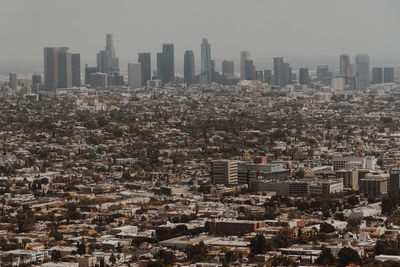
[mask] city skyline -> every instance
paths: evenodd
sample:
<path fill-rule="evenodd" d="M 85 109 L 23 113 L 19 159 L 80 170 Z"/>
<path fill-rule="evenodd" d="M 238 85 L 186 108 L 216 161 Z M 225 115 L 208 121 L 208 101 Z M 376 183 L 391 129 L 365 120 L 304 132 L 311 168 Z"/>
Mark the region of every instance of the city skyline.
<path fill-rule="evenodd" d="M 114 6 L 121 16 L 112 15 L 113 20 L 105 22 L 94 19 L 105 12 L 105 1 L 96 1 L 96 12 L 88 14 L 77 11 L 72 22 L 67 15 L 58 16 L 52 20 L 51 26 L 41 15 L 43 11 L 49 12 L 50 19 L 61 11 L 59 6 L 49 1 L 12 3 L 6 0 L 2 5 L 0 20 L 5 23 L 18 15 L 20 23 L 12 28 L 3 27 L 0 32 L 4 36 L 0 58 L 6 64 L 22 62 L 35 64 L 42 61 L 38 51 L 43 47 L 53 47 L 66 46 L 75 51 L 80 51 L 82 64 L 94 62 L 93 51 L 103 50 L 104 34 L 111 31 L 116 39 L 115 48 L 123 66 L 136 59 L 138 51 L 155 53 L 161 43 L 175 43 L 176 60 L 181 62 L 176 68 L 183 69 L 183 52 L 189 49 L 194 51 L 196 63 L 200 58 L 199 40 L 203 37 L 207 37 L 213 45 L 213 56 L 217 61 L 230 60 L 238 61 L 240 51 L 248 50 L 255 59 L 256 66 L 276 56 L 283 56 L 287 58 L 304 57 L 308 62 L 315 61 L 319 64 L 318 58 L 325 57 L 335 58 L 340 53 L 354 54 L 367 53 L 373 62 L 376 58 L 400 58 L 400 53 L 397 47 L 400 37 L 395 32 L 400 20 L 394 11 L 399 3 L 395 1 L 363 1 L 363 15 L 348 23 L 356 14 L 360 1 L 338 1 L 320 4 L 319 1 L 308 0 L 297 3 L 279 1 L 257 2 L 259 9 L 236 1 L 229 1 L 229 12 L 218 12 L 228 5 L 228 1 L 217 1 L 214 11 L 209 11 L 208 19 L 202 23 L 198 24 L 200 16 L 195 10 L 201 11 L 206 8 L 196 3 L 189 4 L 184 1 L 172 0 L 167 3 L 156 1 L 140 4 L 144 10 L 155 4 L 161 9 L 151 9 L 154 16 L 139 27 L 135 22 L 144 18 L 140 13 L 130 16 L 131 22 L 127 19 L 127 10 L 135 7 L 135 2 L 127 3 L 116 1 Z M 165 25 L 165 31 L 150 34 L 161 19 Z M 70 7 L 62 7 L 66 14 L 75 5 L 73 0 Z M 93 6 L 94 1 L 86 1 L 80 6 Z M 341 13 L 341 19 L 325 10 Z M 187 12 L 177 12 L 175 7 L 184 7 Z M 242 15 L 243 19 L 238 19 L 238 15 Z M 79 32 L 75 29 L 85 29 Z M 183 38 L 181 32 L 186 32 Z"/>

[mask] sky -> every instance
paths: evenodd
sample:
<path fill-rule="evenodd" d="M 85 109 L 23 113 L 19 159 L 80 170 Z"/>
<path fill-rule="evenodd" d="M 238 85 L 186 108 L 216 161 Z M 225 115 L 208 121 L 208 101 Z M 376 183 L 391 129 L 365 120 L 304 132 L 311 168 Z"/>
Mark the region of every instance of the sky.
<path fill-rule="evenodd" d="M 68 46 L 72 52 L 81 53 L 81 62 L 93 65 L 97 51 L 104 49 L 106 33 L 113 33 L 117 55 L 120 59 L 121 64 L 137 61 L 137 52 L 151 52 L 154 63 L 156 52 L 160 51 L 162 43 L 174 43 L 177 69 L 182 64 L 184 51 L 189 48 L 195 52 L 196 65 L 199 66 L 200 44 L 203 37 L 207 37 L 212 47 L 212 57 L 219 61 L 226 59 L 238 60 L 242 50 L 248 50 L 257 65 L 271 65 L 273 56 L 283 56 L 295 65 L 321 64 L 332 59 L 337 60 L 340 53 L 345 52 L 353 56 L 359 53 L 368 53 L 377 64 L 387 61 L 391 64 L 400 64 L 400 0 L 394 0 L 66 0 L 0 0 L 0 67 L 22 64 L 29 66 L 41 65 L 43 61 L 43 47 L 52 46 Z"/>

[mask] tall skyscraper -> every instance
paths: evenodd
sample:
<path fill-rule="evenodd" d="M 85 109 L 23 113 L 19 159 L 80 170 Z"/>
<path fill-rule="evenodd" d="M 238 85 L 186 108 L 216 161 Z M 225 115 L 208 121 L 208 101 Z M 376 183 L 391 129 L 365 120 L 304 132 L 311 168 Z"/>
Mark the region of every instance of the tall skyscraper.
<path fill-rule="evenodd" d="M 192 50 L 186 50 L 184 56 L 184 82 L 187 84 L 193 84 L 195 79 L 195 65 L 194 54 Z"/>
<path fill-rule="evenodd" d="M 364 89 L 368 88 L 370 83 L 370 75 L 369 56 L 366 54 L 360 54 L 356 56 L 356 65 L 357 89 L 363 90 Z"/>
<path fill-rule="evenodd" d="M 394 83 L 394 68 L 390 67 L 385 67 L 384 70 L 384 83 Z"/>
<path fill-rule="evenodd" d="M 346 78 L 350 77 L 351 75 L 351 67 L 350 56 L 347 54 L 341 54 L 340 57 L 340 76 Z"/>
<path fill-rule="evenodd" d="M 273 60 L 273 69 L 274 81 L 274 85 L 276 85 L 282 87 L 285 85 L 284 74 L 284 64 L 283 57 L 274 57 Z"/>
<path fill-rule="evenodd" d="M 48 90 L 55 90 L 58 86 L 59 73 L 58 68 L 58 53 L 64 51 L 68 50 L 68 48 L 66 47 L 47 47 L 45 48 L 44 49 L 44 87 Z"/>
<path fill-rule="evenodd" d="M 326 85 L 329 85 L 330 83 L 329 70 L 328 65 L 318 65 L 317 68 L 316 72 L 317 74 L 317 81 L 321 82 Z"/>
<path fill-rule="evenodd" d="M 113 35 L 111 34 L 107 34 L 106 37 L 106 43 L 105 50 L 102 50 L 98 52 L 97 57 L 97 67 L 100 73 L 105 73 L 109 74 L 114 73 L 119 73 L 119 59 L 115 54 L 115 49 Z"/>
<path fill-rule="evenodd" d="M 246 60 L 250 60 L 250 55 L 248 51 L 243 51 L 241 52 L 240 63 L 240 76 L 241 80 L 245 80 L 246 79 L 245 68 L 245 62 Z"/>
<path fill-rule="evenodd" d="M 63 49 L 65 50 L 60 50 L 58 53 L 58 88 L 68 88 L 72 87 L 72 56 L 68 49 Z"/>
<path fill-rule="evenodd" d="M 107 34 L 106 37 L 106 45 L 105 50 L 108 62 L 108 66 L 109 68 L 108 72 L 119 72 L 119 58 L 116 57 L 115 50 L 113 35 L 111 34 Z"/>
<path fill-rule="evenodd" d="M 100 73 L 108 73 L 109 71 L 109 62 L 106 51 L 105 50 L 101 50 L 97 55 L 97 68 Z"/>
<path fill-rule="evenodd" d="M 293 76 L 292 69 L 289 64 L 290 63 L 284 63 L 283 67 L 284 69 L 284 83 L 283 87 L 284 86 L 291 84 L 292 84 L 293 80 Z"/>
<path fill-rule="evenodd" d="M 90 74 L 94 73 L 98 73 L 99 71 L 100 70 L 96 67 L 88 67 L 86 64 L 85 71 L 85 84 L 90 84 Z"/>
<path fill-rule="evenodd" d="M 148 80 L 151 80 L 151 54 L 149 53 L 139 53 L 138 56 L 138 62 L 141 63 L 142 84 L 142 86 L 146 86 Z"/>
<path fill-rule="evenodd" d="M 373 67 L 375 68 L 372 68 L 372 84 L 378 84 L 383 83 L 383 73 L 382 68 L 377 67 Z"/>
<path fill-rule="evenodd" d="M 173 81 L 174 77 L 174 45 L 172 44 L 163 44 L 163 51 L 158 53 L 157 54 L 157 67 L 158 77 L 162 80 L 163 84 Z"/>
<path fill-rule="evenodd" d="M 255 72 L 253 60 L 245 60 L 244 65 L 244 71 L 245 75 L 244 79 L 247 80 L 254 80 L 255 78 Z"/>
<path fill-rule="evenodd" d="M 129 87 L 134 88 L 138 88 L 142 86 L 142 75 L 141 71 L 142 67 L 141 68 L 141 63 L 129 63 L 128 66 L 128 83 Z"/>
<path fill-rule="evenodd" d="M 309 72 L 308 68 L 300 68 L 299 71 L 299 84 L 304 85 L 309 85 Z"/>
<path fill-rule="evenodd" d="M 211 83 L 212 81 L 212 74 L 213 76 L 211 69 L 211 46 L 206 38 L 203 38 L 201 46 L 201 72 L 200 74 L 204 76 L 207 83 Z"/>
<path fill-rule="evenodd" d="M 229 78 L 233 78 L 234 76 L 234 61 L 228 61 L 224 60 L 223 62 L 222 60 L 222 75 L 225 77 Z"/>
<path fill-rule="evenodd" d="M 35 74 L 33 74 L 32 77 L 32 81 L 31 92 L 34 93 L 38 93 L 42 85 L 42 80 L 41 75 Z"/>
<path fill-rule="evenodd" d="M 80 54 L 74 53 L 72 55 L 72 63 L 71 61 L 72 67 L 72 86 L 77 86 L 77 87 L 81 86 L 81 71 L 80 58 Z"/>
<path fill-rule="evenodd" d="M 13 90 L 17 90 L 17 74 L 15 73 L 9 73 L 9 87 Z"/>
<path fill-rule="evenodd" d="M 269 83 L 267 84 L 272 84 L 272 70 L 264 70 L 263 72 L 264 82 Z"/>

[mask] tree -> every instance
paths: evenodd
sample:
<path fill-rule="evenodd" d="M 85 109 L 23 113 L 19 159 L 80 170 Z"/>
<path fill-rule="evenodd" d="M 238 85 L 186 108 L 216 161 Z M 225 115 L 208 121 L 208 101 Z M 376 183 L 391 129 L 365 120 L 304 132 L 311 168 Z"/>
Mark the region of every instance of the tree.
<path fill-rule="evenodd" d="M 58 250 L 53 250 L 51 256 L 51 260 L 54 261 L 58 261 L 61 259 L 61 255 L 62 256 L 60 251 Z"/>
<path fill-rule="evenodd" d="M 293 237 L 291 230 L 288 228 L 284 228 L 286 229 L 281 229 L 275 237 L 274 239 L 274 243 L 275 243 L 277 248 L 286 248 L 292 244 L 294 240 Z"/>
<path fill-rule="evenodd" d="M 267 241 L 264 236 L 265 235 L 260 234 L 258 234 L 253 238 L 251 239 L 250 244 L 250 249 L 253 254 L 263 254 L 272 249 L 270 247 L 267 243 Z"/>
<path fill-rule="evenodd" d="M 354 250 L 350 248 L 346 247 L 345 247 L 341 249 L 338 254 L 339 262 L 340 266 L 346 266 L 352 263 L 353 264 L 357 264 L 361 263 L 361 259 L 358 253 Z"/>
<path fill-rule="evenodd" d="M 193 245 L 186 246 L 185 253 L 187 256 L 188 260 L 192 261 L 193 262 L 198 262 L 206 260 L 207 256 L 207 250 L 203 242 L 201 242 L 198 244 L 193 246 Z"/>
<path fill-rule="evenodd" d="M 346 231 L 357 232 L 358 232 L 360 224 L 361 223 L 360 220 L 356 219 L 352 219 L 350 218 L 347 220 Z"/>
<path fill-rule="evenodd" d="M 109 260 L 112 264 L 113 266 L 115 264 L 117 259 L 116 260 L 116 256 L 112 253 L 109 259 Z"/>
<path fill-rule="evenodd" d="M 332 233 L 336 231 L 335 227 L 332 225 L 328 223 L 324 223 L 326 222 L 320 224 L 320 232 L 328 233 Z"/>
<path fill-rule="evenodd" d="M 86 253 L 86 245 L 83 238 L 82 239 L 81 243 L 78 242 L 77 247 L 77 253 L 81 255 L 87 254 Z"/>
<path fill-rule="evenodd" d="M 175 264 L 176 260 L 175 254 L 171 251 L 161 250 L 156 254 L 156 256 L 159 262 L 163 263 L 163 264 L 168 266 L 172 266 Z"/>
<path fill-rule="evenodd" d="M 358 204 L 359 204 L 359 198 L 356 196 L 352 196 L 347 199 L 347 203 L 352 204 L 350 205 L 354 206 Z"/>
<path fill-rule="evenodd" d="M 334 265 L 335 259 L 335 258 L 332 254 L 330 249 L 323 246 L 322 249 L 321 253 L 317 259 L 315 263 L 319 265 L 329 266 Z"/>
<path fill-rule="evenodd" d="M 167 266 L 159 262 L 155 261 L 148 261 L 146 267 L 164 267 Z"/>

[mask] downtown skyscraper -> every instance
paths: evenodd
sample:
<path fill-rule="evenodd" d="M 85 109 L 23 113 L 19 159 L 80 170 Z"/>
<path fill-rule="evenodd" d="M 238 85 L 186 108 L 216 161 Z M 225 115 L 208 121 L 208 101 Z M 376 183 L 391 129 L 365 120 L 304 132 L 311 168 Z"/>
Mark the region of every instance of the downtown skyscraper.
<path fill-rule="evenodd" d="M 212 78 L 213 72 L 212 74 L 211 54 L 211 46 L 206 38 L 203 38 L 201 46 L 201 73 L 200 73 L 203 78 L 207 83 L 211 83 L 212 82 Z"/>
<path fill-rule="evenodd" d="M 341 54 L 340 57 L 340 76 L 344 78 L 347 78 L 351 76 L 351 68 L 350 55 L 346 54 Z"/>
<path fill-rule="evenodd" d="M 358 89 L 362 90 L 368 88 L 370 84 L 370 69 L 369 56 L 366 54 L 360 54 L 356 56 L 356 76 L 357 80 L 356 84 L 356 89 Z"/>
<path fill-rule="evenodd" d="M 98 52 L 97 57 L 97 67 L 99 71 L 100 72 L 109 74 L 112 73 L 119 73 L 119 59 L 120 58 L 116 57 L 113 36 L 112 34 L 107 34 L 106 37 L 106 43 L 105 50 L 102 50 Z"/>
<path fill-rule="evenodd" d="M 45 47 L 44 50 L 44 88 L 48 90 L 54 90 L 57 88 L 68 88 L 74 86 L 80 86 L 80 54 L 71 54 L 68 47 Z"/>
<path fill-rule="evenodd" d="M 138 61 L 141 65 L 141 76 L 142 86 L 147 86 L 147 81 L 151 80 L 151 54 L 149 53 L 139 53 L 138 56 Z"/>
<path fill-rule="evenodd" d="M 186 50 L 184 56 L 184 82 L 187 84 L 193 84 L 195 80 L 195 65 L 194 54 L 192 50 Z"/>
<path fill-rule="evenodd" d="M 165 84 L 170 82 L 173 81 L 175 72 L 174 67 L 174 45 L 172 44 L 163 44 L 162 48 L 162 52 L 157 53 L 157 71 L 159 79 L 161 79 L 162 83 Z"/>
<path fill-rule="evenodd" d="M 246 60 L 250 60 L 250 55 L 248 51 L 242 51 L 240 55 L 240 78 L 241 80 L 245 80 L 246 79 L 245 66 L 245 62 Z"/>
<path fill-rule="evenodd" d="M 283 57 L 274 57 L 273 60 L 273 73 L 274 77 L 273 84 L 277 86 L 283 87 L 285 84 L 285 76 L 284 72 L 285 70 Z"/>

